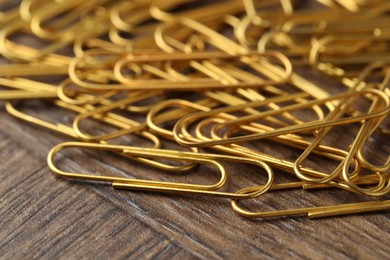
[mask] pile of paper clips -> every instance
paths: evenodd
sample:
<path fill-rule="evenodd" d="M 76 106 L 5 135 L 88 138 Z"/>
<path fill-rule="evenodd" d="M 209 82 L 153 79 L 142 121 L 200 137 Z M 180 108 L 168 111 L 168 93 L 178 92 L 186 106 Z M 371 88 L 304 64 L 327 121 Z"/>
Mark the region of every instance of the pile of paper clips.
<path fill-rule="evenodd" d="M 390 160 L 388 146 L 374 158 L 365 152 L 375 144 L 376 137 L 388 141 L 390 104 L 390 31 L 389 2 L 382 0 L 319 0 L 315 1 L 283 0 L 258 1 L 252 0 L 203 1 L 181 0 L 154 1 L 150 0 L 116 1 L 105 0 L 79 1 L 24 0 L 20 2 L 2 0 L 0 10 L 0 53 L 3 59 L 0 68 L 0 99 L 7 100 L 6 110 L 15 117 L 69 136 L 79 141 L 58 144 L 48 154 L 48 165 L 55 174 L 68 178 L 112 183 L 113 188 L 185 194 L 230 197 L 233 210 L 243 216 L 255 218 L 296 215 L 306 215 L 312 218 L 390 209 L 390 199 L 358 203 L 263 212 L 255 212 L 243 207 L 240 201 L 257 197 L 270 190 L 336 188 L 369 196 L 386 197 L 390 190 Z M 190 172 L 201 163 L 220 171 L 220 178 L 216 184 L 183 183 L 79 173 L 61 170 L 55 155 L 67 148 L 105 150 L 162 170 L 160 174 Z M 255 165 L 266 178 L 264 182 L 232 192 L 227 192 L 226 185 L 230 178 L 222 161 Z M 74 112 L 73 125 L 45 120 L 44 112 L 34 111 L 34 115 L 25 112 L 31 102 L 44 103 L 48 111 L 54 108 Z M 305 67 L 329 76 L 338 85 L 328 90 L 296 72 Z M 119 141 L 125 136 L 140 137 L 152 144 L 151 148 Z M 297 181 L 282 183 L 274 178 L 274 171 L 298 177 Z M 347 147 L 338 147 L 340 135 L 352 138 Z M 168 142 L 182 147 L 175 150 L 165 149 Z M 334 165 L 333 171 L 326 172 L 321 165 Z"/>

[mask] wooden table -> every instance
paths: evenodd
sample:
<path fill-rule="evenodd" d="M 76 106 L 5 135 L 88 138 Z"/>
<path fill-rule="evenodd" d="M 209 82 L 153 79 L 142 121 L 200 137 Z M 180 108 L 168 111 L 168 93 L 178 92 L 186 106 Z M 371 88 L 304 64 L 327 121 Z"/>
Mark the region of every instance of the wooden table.
<path fill-rule="evenodd" d="M 47 153 L 54 145 L 72 139 L 39 127 L 19 121 L 7 114 L 4 108 L 4 102 L 0 103 L 0 259 L 68 259 L 146 258 L 181 259 L 196 258 L 219 259 L 257 258 L 316 259 L 330 258 L 335 259 L 390 259 L 390 213 L 385 212 L 312 220 L 300 216 L 296 217 L 253 220 L 241 217 L 232 211 L 229 199 L 200 196 L 189 196 L 133 191 L 117 191 L 108 185 L 70 181 L 53 175 L 46 164 Z M 110 154 L 77 151 L 59 158 L 61 167 L 69 170 L 105 174 L 112 173 L 140 178 L 158 178 L 160 172 L 132 161 L 122 159 Z M 321 191 L 290 191 L 270 192 L 248 204 L 254 210 L 272 210 L 285 208 L 339 204 L 373 200 L 366 197 L 333 189 Z M 229 164 L 225 164 L 233 178 L 228 190 L 234 190 L 256 183 L 253 172 L 258 173 L 256 167 Z M 201 167 L 196 174 L 182 176 L 164 177 L 169 180 L 208 181 L 208 176 Z M 390 145 L 382 136 L 371 153 L 390 154 Z M 70 122 L 70 117 L 60 112 L 42 110 L 51 117 Z M 309 75 L 314 81 L 323 85 L 333 85 L 325 77 Z M 39 114 L 43 106 L 30 105 L 27 109 Z M 275 148 L 276 152 L 292 158 L 294 154 L 286 155 L 283 149 Z M 344 137 L 348 132 L 333 141 L 345 142 Z M 329 171 L 331 166 L 317 165 Z"/>
<path fill-rule="evenodd" d="M 131 191 L 116 191 L 107 185 L 70 181 L 54 176 L 50 171 L 46 162 L 47 153 L 54 145 L 72 139 L 20 121 L 7 114 L 1 103 L 0 144 L 0 217 L 1 221 L 0 238 L 0 259 L 65 258 L 143 258 L 229 258 L 247 257 L 254 258 L 329 258 L 387 259 L 390 254 L 390 214 L 386 212 L 313 220 L 301 217 L 253 220 L 244 218 L 231 211 L 229 199 L 200 196 L 189 196 Z M 253 210 L 270 210 L 293 207 L 324 205 L 365 201 L 369 198 L 334 189 L 323 191 L 285 191 L 269 193 L 256 199 L 256 203 L 252 203 Z M 121 159 L 109 154 L 81 153 L 77 152 L 59 158 L 61 167 L 71 170 L 85 172 L 128 174 L 134 177 L 156 178 L 159 172 L 135 162 Z M 228 170 L 235 178 L 229 188 L 234 190 L 248 183 L 255 184 L 257 180 L 247 172 L 259 170 L 253 167 L 240 166 L 227 164 Z M 183 178 L 207 180 L 206 176 L 175 176 L 172 180 Z M 52 118 L 68 119 L 63 113 L 51 112 Z M 389 145 L 378 146 L 378 152 L 389 153 Z M 25 106 L 31 111 L 39 112 L 42 107 L 33 105 Z"/>

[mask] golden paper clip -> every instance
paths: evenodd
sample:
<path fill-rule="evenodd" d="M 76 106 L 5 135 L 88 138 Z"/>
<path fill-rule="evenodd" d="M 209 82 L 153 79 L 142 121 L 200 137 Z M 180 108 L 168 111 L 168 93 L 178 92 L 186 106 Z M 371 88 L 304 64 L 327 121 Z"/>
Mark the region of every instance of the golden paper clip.
<path fill-rule="evenodd" d="M 57 175 L 72 179 L 78 179 L 103 182 L 111 182 L 114 188 L 168 192 L 177 192 L 187 194 L 200 194 L 218 196 L 233 198 L 251 198 L 259 196 L 269 189 L 273 180 L 273 174 L 271 168 L 266 164 L 260 161 L 231 156 L 212 154 L 204 154 L 166 150 L 139 148 L 125 146 L 82 143 L 72 142 L 59 144 L 49 152 L 48 159 L 48 163 L 51 170 Z M 54 160 L 56 154 L 65 148 L 70 148 L 70 147 L 95 149 L 100 150 L 114 151 L 123 153 L 138 157 L 156 158 L 160 158 L 190 162 L 201 164 L 206 164 L 214 166 L 220 171 L 221 177 L 217 183 L 210 185 L 164 182 L 148 180 L 142 180 L 130 178 L 105 176 L 94 175 L 78 173 L 66 172 L 61 170 L 55 165 Z M 227 174 L 223 166 L 217 161 L 224 160 L 236 162 L 253 164 L 258 166 L 266 171 L 268 178 L 266 184 L 253 187 L 253 192 L 246 194 L 240 194 L 224 192 L 215 190 L 220 189 L 227 182 Z"/>
<path fill-rule="evenodd" d="M 50 122 L 25 113 L 19 110 L 10 102 L 6 103 L 6 108 L 7 112 L 16 117 L 20 119 L 28 122 L 74 138 L 79 139 L 73 128 L 62 123 Z M 193 168 L 197 164 L 174 165 L 152 160 L 145 158 L 136 158 L 132 156 L 127 156 L 124 154 L 120 154 L 121 156 L 128 157 L 131 159 L 133 159 L 160 169 L 179 173 L 180 172 L 185 172 Z M 107 113 L 107 114 L 103 116 L 98 114 L 94 114 L 95 118 L 100 120 L 103 122 L 119 127 L 126 127 L 127 125 L 124 126 L 122 121 L 120 117 L 111 113 Z M 153 134 L 146 131 L 142 131 L 143 126 L 139 128 L 139 133 L 134 133 L 151 142 L 154 148 L 161 148 L 161 142 L 159 138 Z M 68 104 L 63 102 L 59 100 L 53 101 L 56 106 L 72 111 L 79 113 L 84 113 L 90 110 L 86 109 L 88 108 Z M 108 140 L 99 142 L 106 144 Z M 196 151 L 196 148 L 191 150 Z"/>
<path fill-rule="evenodd" d="M 73 83 L 70 79 L 66 79 L 61 82 L 57 89 L 58 97 L 63 101 L 70 104 L 77 105 L 93 105 L 97 104 L 106 105 L 111 105 L 114 101 L 110 99 L 116 100 L 123 93 L 113 90 L 101 93 L 92 93 L 84 89 L 79 87 Z M 150 102 L 146 102 L 148 98 L 145 97 L 146 101 L 141 99 L 141 103 L 133 104 L 128 104 L 124 107 L 119 108 L 134 113 L 146 113 L 152 108 L 154 102 L 165 99 L 165 93 L 160 91 L 153 91 L 153 97 Z M 144 91 L 132 91 L 125 96 L 127 97 L 132 96 L 136 97 L 144 93 Z"/>
<path fill-rule="evenodd" d="M 329 122 L 324 122 L 321 120 L 310 121 L 303 124 L 284 127 L 269 132 L 252 134 L 224 139 L 199 142 L 194 142 L 187 140 L 188 134 L 188 126 L 195 121 L 208 116 L 209 112 L 204 112 L 188 115 L 179 120 L 175 126 L 175 138 L 178 143 L 186 146 L 205 147 L 224 144 L 229 144 L 272 137 L 274 136 L 307 131 L 329 126 L 341 125 L 343 124 L 356 122 L 385 115 L 389 112 L 389 98 L 381 91 L 370 89 L 357 92 L 352 92 L 336 95 L 332 97 L 320 100 L 309 101 L 304 104 L 298 104 L 284 107 L 276 111 L 273 110 L 264 112 L 259 115 L 253 115 L 242 117 L 241 118 L 218 125 L 218 129 L 224 127 L 230 124 L 236 125 L 254 121 L 262 118 L 263 117 L 276 115 L 285 112 L 290 112 L 296 109 L 307 108 L 316 105 L 323 104 L 337 100 L 342 100 L 354 97 L 363 97 L 369 93 L 381 98 L 387 104 L 385 109 L 381 110 L 380 112 L 366 113 L 359 114 L 359 115 L 336 119 Z M 246 105 L 233 107 L 223 108 L 211 113 L 224 113 L 233 111 L 242 109 L 244 107 L 250 107 L 251 103 L 246 104 Z M 252 105 L 257 105 L 259 104 L 253 101 Z"/>
<path fill-rule="evenodd" d="M 53 54 L 67 46 L 71 45 L 76 38 L 80 40 L 99 35 L 107 31 L 109 24 L 106 23 L 106 16 L 98 13 L 98 11 L 90 13 L 88 17 L 84 18 L 85 25 L 82 23 L 77 27 L 62 36 L 61 40 L 57 41 L 51 41 L 43 43 L 44 47 L 38 49 L 12 41 L 12 36 L 17 33 L 21 34 L 24 33 L 26 25 L 30 25 L 34 18 L 51 14 L 55 15 L 56 13 L 61 12 L 69 8 L 76 6 L 89 5 L 72 0 L 71 1 L 59 2 L 59 3 L 50 1 L 43 4 L 35 6 L 33 13 L 28 13 L 24 15 L 28 21 L 21 20 L 21 18 L 13 22 L 2 28 L 0 32 L 0 53 L 10 59 L 16 59 L 26 61 L 35 61 L 40 59 L 49 57 L 58 59 L 62 61 L 68 62 L 69 58 L 65 56 Z M 86 26 L 87 26 L 93 24 L 97 30 L 85 30 Z M 36 30 L 40 30 L 40 33 L 50 37 L 48 34 L 41 30 L 39 25 Z M 27 12 L 31 10 L 27 8 L 22 9 Z M 34 36 L 27 33 L 30 38 Z"/>
<path fill-rule="evenodd" d="M 362 149 L 367 140 L 378 127 L 387 115 L 386 114 L 381 117 L 363 121 L 359 131 L 355 138 L 354 144 L 351 146 L 350 151 L 351 155 L 346 157 L 350 159 L 346 161 L 344 168 L 347 169 L 352 160 L 356 160 L 364 167 L 377 173 L 382 172 L 386 172 L 390 166 L 390 161 L 389 157 L 384 164 L 380 166 L 375 165 L 367 161 L 362 152 Z M 359 88 L 362 82 L 366 81 L 364 88 L 375 87 L 376 84 L 381 91 L 384 89 L 390 79 L 390 70 L 388 69 L 382 82 L 375 84 L 373 83 L 368 83 L 368 78 L 374 70 L 378 69 L 386 68 L 386 63 L 380 62 L 376 62 L 366 67 L 362 72 L 358 80 L 355 84 L 355 88 Z M 323 139 L 325 135 L 329 132 L 330 128 L 320 129 L 312 143 L 296 161 L 295 166 L 297 176 L 303 180 L 314 182 L 320 181 L 310 177 L 306 177 L 299 172 L 299 168 L 302 163 L 302 160 L 307 157 L 311 150 L 319 144 L 319 141 Z M 374 99 L 368 112 L 371 113 L 377 109 L 379 100 Z M 353 174 L 348 174 L 350 180 L 352 178 Z M 329 116 L 324 120 L 330 120 Z M 337 111 L 332 111 L 331 114 L 335 112 Z M 339 167 L 339 173 L 341 170 Z"/>
<path fill-rule="evenodd" d="M 356 203 L 344 204 L 328 206 L 323 206 L 300 208 L 280 210 L 271 211 L 253 212 L 247 210 L 240 207 L 238 203 L 240 199 L 233 199 L 231 203 L 233 210 L 240 215 L 245 217 L 252 218 L 264 218 L 281 217 L 294 216 L 305 215 L 310 218 L 317 218 L 335 216 L 339 216 L 349 214 L 365 213 L 370 212 L 374 212 L 382 210 L 390 210 L 390 200 L 378 201 L 373 201 Z M 240 193 L 252 192 L 252 188 L 246 188 L 237 192 Z"/>
<path fill-rule="evenodd" d="M 141 131 L 145 131 L 144 130 L 142 125 L 140 130 L 136 130 L 138 125 L 139 127 L 141 124 L 135 121 L 130 119 L 123 116 L 118 115 L 117 120 L 122 122 L 121 129 L 111 133 L 99 135 L 92 135 L 87 133 L 80 128 L 82 121 L 88 118 L 92 118 L 96 115 L 103 115 L 112 110 L 121 108 L 126 107 L 130 104 L 156 96 L 157 92 L 142 92 L 137 95 L 130 95 L 123 99 L 100 106 L 83 113 L 81 113 L 75 118 L 73 123 L 73 127 L 77 135 L 82 139 L 88 141 L 106 140 L 118 137 L 125 134 Z"/>
<path fill-rule="evenodd" d="M 148 126 L 156 133 L 162 136 L 169 138 L 169 136 L 173 136 L 172 130 L 163 128 L 157 125 L 158 123 L 162 123 L 166 120 L 170 120 L 180 118 L 182 112 L 201 111 L 209 111 L 211 107 L 207 107 L 207 102 L 204 106 L 201 102 L 194 103 L 184 100 L 167 100 L 152 108 L 147 117 Z M 252 158 L 257 160 L 261 160 L 271 165 L 276 168 L 292 173 L 294 173 L 294 163 L 290 161 L 272 156 L 267 154 L 234 144 L 229 146 L 225 146 L 219 145 L 211 147 L 213 149 L 237 156 L 240 156 L 246 158 Z M 320 155 L 339 160 L 343 160 L 347 152 L 334 148 L 321 145 L 314 151 Z M 289 139 L 284 140 L 280 137 L 276 137 L 282 139 L 280 140 L 274 139 L 279 142 L 293 147 L 304 148 L 310 145 L 310 142 L 304 140 L 288 138 Z M 316 177 L 325 177 L 327 175 L 316 170 L 304 167 L 305 173 Z M 341 185 L 335 182 L 328 182 L 329 185 L 337 187 L 351 191 L 351 189 L 345 185 Z M 176 116 L 164 118 L 166 115 L 158 112 L 164 111 L 171 107 L 176 109 L 164 113 L 168 114 L 176 115 Z M 191 140 L 199 142 L 204 141 L 201 135 L 196 138 L 192 137 Z M 231 118 L 233 117 L 226 114 L 226 118 Z"/>
<path fill-rule="evenodd" d="M 155 38 L 156 42 L 161 49 L 168 53 L 171 53 L 181 49 L 177 47 L 177 44 L 172 44 L 173 34 L 167 31 L 170 30 L 175 31 L 181 28 L 189 28 L 200 35 L 200 37 L 206 41 L 212 48 L 216 48 L 232 55 L 240 54 L 244 54 L 248 52 L 248 50 L 225 36 L 206 26 L 196 21 L 186 18 L 171 19 L 168 19 L 169 23 L 167 22 L 155 30 Z M 312 96 L 318 99 L 328 97 L 329 95 L 326 91 L 320 88 L 299 75 L 292 72 L 289 82 L 296 88 L 304 91 L 308 93 Z M 266 76 L 276 81 L 278 81 L 286 75 L 284 70 L 279 66 L 265 60 L 256 66 L 256 69 Z M 192 52 L 192 50 L 189 50 L 185 53 Z M 181 45 L 185 45 L 184 43 L 180 43 Z M 174 42 L 177 42 L 175 38 Z"/>
<path fill-rule="evenodd" d="M 0 90 L 0 100 L 6 100 L 29 99 L 48 99 L 57 98 L 57 93 L 55 87 L 44 83 L 27 79 L 19 78 L 4 78 L 0 77 L 0 86 L 6 87 L 6 90 Z M 13 90 L 7 90 L 11 88 Z"/>
<path fill-rule="evenodd" d="M 83 64 L 83 57 L 75 58 L 71 63 L 69 67 L 69 76 L 75 84 L 93 91 L 106 90 L 140 90 L 140 89 L 181 91 L 186 90 L 200 90 L 238 88 L 244 87 L 257 88 L 269 85 L 276 85 L 283 84 L 289 78 L 292 71 L 292 67 L 288 60 L 281 54 L 276 52 L 254 53 L 250 53 L 243 55 L 229 55 L 219 52 L 213 53 L 199 53 L 188 56 L 179 53 L 170 55 L 164 54 L 152 54 L 148 57 L 139 57 L 130 54 L 129 58 L 125 58 L 118 61 L 113 69 L 114 71 L 110 73 L 110 64 L 115 61 L 105 60 L 100 64 L 88 64 L 87 70 L 96 65 L 96 69 L 102 69 L 104 66 L 108 67 L 108 77 L 119 80 L 119 84 L 100 84 L 97 82 L 90 83 L 80 79 L 78 70 L 84 67 L 77 64 Z M 157 61 L 165 59 L 170 62 L 170 66 L 174 66 L 173 62 L 177 61 L 182 67 L 186 62 L 188 69 L 200 69 L 194 64 L 194 60 L 214 59 L 218 60 L 221 59 L 229 61 L 236 60 L 256 70 L 257 68 L 256 63 L 260 60 L 265 58 L 275 58 L 283 64 L 285 71 L 284 75 L 277 80 L 266 80 L 250 83 L 244 82 L 230 83 L 203 76 L 204 71 L 199 71 L 200 75 L 195 72 L 193 77 L 189 76 L 183 80 L 168 80 L 160 73 L 165 73 L 151 65 L 147 64 L 138 65 L 138 62 L 145 60 Z M 127 77 L 122 74 L 122 68 L 125 66 L 132 71 L 134 75 L 141 75 L 133 79 Z M 148 75 L 153 75 L 159 77 L 156 79 L 143 79 L 142 74 L 151 73 Z M 107 51 L 99 50 L 94 50 L 94 54 L 103 53 L 107 54 Z M 93 54 L 91 49 L 88 54 Z M 184 71 L 185 67 L 180 69 Z M 162 77 L 164 79 L 157 79 Z"/>
<path fill-rule="evenodd" d="M 93 21 L 92 17 L 94 13 L 101 17 L 103 13 L 104 7 L 110 1 L 106 0 L 96 0 L 92 2 L 88 2 L 82 3 L 78 1 L 71 0 L 61 3 L 57 3 L 49 2 L 31 16 L 30 24 L 31 32 L 40 38 L 43 39 L 58 41 L 66 41 L 70 38 L 74 41 L 75 37 L 78 37 L 80 32 L 85 29 L 93 23 L 98 23 L 98 20 Z M 87 18 L 81 19 L 79 18 L 84 16 Z M 96 28 L 98 32 L 102 28 Z M 96 7 L 100 5 L 100 9 Z M 93 24 L 95 27 L 97 24 Z"/>

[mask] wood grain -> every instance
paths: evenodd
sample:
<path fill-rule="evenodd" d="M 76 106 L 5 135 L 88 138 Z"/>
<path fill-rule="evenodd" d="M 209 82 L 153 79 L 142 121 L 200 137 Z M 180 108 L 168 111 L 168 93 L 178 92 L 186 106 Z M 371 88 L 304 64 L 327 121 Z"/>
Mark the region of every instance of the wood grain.
<path fill-rule="evenodd" d="M 0 217 L 1 221 L 0 238 L 0 259 L 33 259 L 72 258 L 102 259 L 111 257 L 115 259 L 128 259 L 150 258 L 173 259 L 207 258 L 214 259 L 246 257 L 251 258 L 281 258 L 304 259 L 308 258 L 369 259 L 387 259 L 390 254 L 390 217 L 388 212 L 315 220 L 310 220 L 303 217 L 251 220 L 240 217 L 231 210 L 229 200 L 198 196 L 197 197 L 125 191 L 115 191 L 109 186 L 68 181 L 54 176 L 46 165 L 46 154 L 55 144 L 71 139 L 12 118 L 1 108 L 0 145 Z M 282 192 L 267 194 L 250 203 L 251 207 L 264 210 L 272 210 L 277 208 L 335 204 L 370 200 L 368 198 L 337 190 L 311 191 Z M 61 167 L 79 171 L 110 172 L 138 177 L 142 176 L 153 177 L 153 170 L 133 162 L 118 160 L 113 155 L 86 154 L 82 164 L 76 160 L 82 153 L 62 155 Z M 248 182 L 255 183 L 249 175 L 240 181 L 240 174 L 255 169 L 232 165 L 227 165 L 229 172 L 239 176 L 228 189 L 235 189 Z M 388 146 L 384 146 L 383 150 L 388 152 Z"/>
<path fill-rule="evenodd" d="M 47 153 L 55 144 L 73 139 L 20 121 L 8 115 L 4 109 L 4 103 L 0 102 L 0 259 L 167 259 L 382 259 L 390 259 L 390 215 L 388 211 L 369 214 L 311 220 L 301 217 L 252 220 L 241 217 L 233 212 L 228 199 L 199 196 L 187 196 L 127 191 L 116 191 L 107 185 L 70 181 L 54 176 L 47 167 L 46 160 Z M 145 178 L 156 178 L 160 172 L 134 162 L 118 158 L 110 154 L 76 151 L 59 157 L 61 167 L 75 171 Z M 256 210 L 272 210 L 285 208 L 326 205 L 367 201 L 374 199 L 338 190 L 320 191 L 285 191 L 266 194 L 244 205 Z M 233 191 L 248 185 L 254 185 L 263 179 L 255 167 L 225 163 L 232 180 L 227 188 Z M 376 139 L 367 153 L 370 158 L 382 157 L 390 155 L 389 141 L 382 137 Z M 70 122 L 70 117 L 65 113 L 47 109 L 47 105 L 27 106 L 28 112 L 43 113 L 48 118 Z M 176 181 L 210 181 L 209 168 L 200 168 L 193 175 L 162 177 Z M 332 93 L 340 92 L 334 81 L 305 70 L 299 71 Z M 353 128 L 334 136 L 329 143 L 346 145 L 353 135 Z M 287 159 L 296 158 L 298 152 L 272 147 L 266 151 L 277 153 Z M 313 161 L 311 166 L 330 171 L 332 167 L 320 161 Z M 294 179 L 279 172 L 278 179 Z M 251 144 L 260 147 L 261 143 Z M 253 179 L 254 173 L 260 176 Z M 7 61 L 0 59 L 0 64 Z"/>

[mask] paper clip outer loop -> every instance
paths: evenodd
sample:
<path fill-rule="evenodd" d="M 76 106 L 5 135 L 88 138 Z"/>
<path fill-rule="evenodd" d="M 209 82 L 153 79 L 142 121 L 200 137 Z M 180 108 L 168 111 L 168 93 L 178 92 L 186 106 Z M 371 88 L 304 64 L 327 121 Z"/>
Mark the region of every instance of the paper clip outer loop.
<path fill-rule="evenodd" d="M 217 162 L 209 159 L 194 157 L 184 157 L 176 155 L 170 150 L 164 150 L 165 154 L 152 153 L 153 149 L 129 147 L 130 146 L 121 146 L 117 145 L 101 144 L 77 142 L 65 142 L 52 148 L 48 155 L 48 164 L 53 173 L 59 176 L 71 179 L 77 179 L 102 182 L 119 183 L 132 183 L 156 185 L 180 188 L 203 190 L 212 190 L 221 188 L 227 182 L 227 175 L 223 166 Z M 140 155 L 132 154 L 135 158 L 141 155 L 150 158 L 163 158 L 172 160 L 185 161 L 200 164 L 198 163 L 211 165 L 215 167 L 219 170 L 221 175 L 219 181 L 211 185 L 205 185 L 164 182 L 147 180 L 141 180 L 130 178 L 94 175 L 88 174 L 67 172 L 59 169 L 54 162 L 55 156 L 57 153 L 66 148 L 85 148 L 131 154 L 130 153 L 130 151 L 138 151 Z M 150 151 L 145 153 L 141 151 Z"/>

